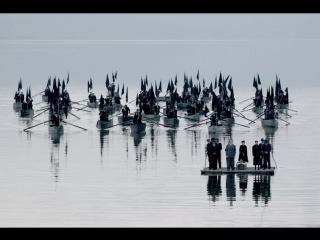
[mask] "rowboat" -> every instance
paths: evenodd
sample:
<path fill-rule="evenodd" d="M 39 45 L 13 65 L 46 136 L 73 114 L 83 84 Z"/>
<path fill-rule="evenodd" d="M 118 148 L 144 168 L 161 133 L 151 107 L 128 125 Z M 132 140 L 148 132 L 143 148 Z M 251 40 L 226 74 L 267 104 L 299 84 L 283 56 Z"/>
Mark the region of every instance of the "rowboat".
<path fill-rule="evenodd" d="M 179 125 L 179 119 L 175 118 L 168 118 L 166 117 L 162 120 L 164 120 L 164 125 L 172 127 L 178 127 Z"/>
<path fill-rule="evenodd" d="M 115 110 L 117 111 L 122 109 L 122 104 L 113 103 L 114 109 Z"/>
<path fill-rule="evenodd" d="M 131 124 L 130 126 L 131 132 L 137 132 L 135 133 L 145 132 L 146 127 L 146 123 L 141 123 L 139 124 Z"/>
<path fill-rule="evenodd" d="M 167 96 L 161 96 L 155 97 L 156 99 L 156 101 L 165 101 L 170 100 L 170 96 L 169 95 Z"/>
<path fill-rule="evenodd" d="M 261 120 L 262 126 L 273 127 L 278 127 L 278 119 L 270 119 L 266 120 L 261 118 Z"/>
<path fill-rule="evenodd" d="M 42 95 L 42 101 L 44 102 L 48 102 L 48 96 Z"/>
<path fill-rule="evenodd" d="M 20 110 L 21 110 L 22 106 L 22 103 L 20 102 L 14 102 L 13 105 L 13 109 L 17 111 Z"/>
<path fill-rule="evenodd" d="M 98 120 L 96 126 L 97 128 L 101 130 L 101 129 L 105 129 L 109 128 L 113 126 L 113 119 L 111 119 L 113 118 L 109 119 L 109 121 L 104 121 Z"/>
<path fill-rule="evenodd" d="M 200 114 L 198 113 L 190 115 L 185 114 L 184 117 L 185 118 L 189 120 L 198 121 L 200 121 Z"/>
<path fill-rule="evenodd" d="M 277 104 L 276 107 L 278 109 L 288 109 L 289 107 L 289 103 L 287 104 Z"/>
<path fill-rule="evenodd" d="M 187 105 L 191 104 L 190 103 L 186 103 L 180 102 L 181 103 L 177 103 L 177 108 L 182 109 L 186 109 Z"/>
<path fill-rule="evenodd" d="M 227 125 L 231 125 L 235 123 L 235 119 L 233 118 L 225 118 L 221 120 L 222 125 L 227 126 Z"/>
<path fill-rule="evenodd" d="M 87 101 L 87 106 L 93 108 L 97 108 L 98 106 L 98 102 L 91 102 Z"/>
<path fill-rule="evenodd" d="M 215 133 L 222 132 L 223 130 L 223 126 L 220 121 L 218 121 L 218 125 L 216 125 L 208 126 L 208 131 L 211 133 Z"/>
<path fill-rule="evenodd" d="M 142 112 L 141 115 L 142 115 L 142 119 L 145 120 L 159 121 L 160 119 L 160 115 L 154 114 L 146 114 Z"/>
<path fill-rule="evenodd" d="M 20 112 L 21 117 L 26 118 L 32 118 L 34 115 L 34 111 L 33 109 L 29 109 L 25 110 L 21 109 Z"/>
<path fill-rule="evenodd" d="M 211 96 L 207 96 L 209 97 L 201 97 L 201 100 L 205 102 L 207 102 L 211 101 L 212 97 L 211 99 Z"/>
<path fill-rule="evenodd" d="M 263 111 L 263 107 L 261 106 L 259 107 L 254 107 L 253 106 L 252 111 L 258 114 L 259 113 Z"/>
<path fill-rule="evenodd" d="M 110 106 L 105 106 L 105 104 L 102 108 L 99 104 L 99 109 L 100 111 L 105 107 L 108 109 L 109 113 L 113 113 L 115 109 L 114 104 Z"/>
<path fill-rule="evenodd" d="M 127 116 L 118 116 L 118 120 L 119 124 L 125 124 L 133 121 L 133 116 L 129 115 Z"/>
<path fill-rule="evenodd" d="M 270 169 L 256 169 L 256 171 L 254 167 L 248 167 L 245 169 L 237 169 L 236 166 L 234 171 L 233 172 L 230 168 L 229 172 L 228 169 L 225 167 L 214 169 L 216 170 L 211 169 L 211 171 L 208 167 L 204 167 L 206 168 L 201 169 L 201 175 L 209 175 L 232 174 L 238 173 L 257 174 L 265 174 L 274 175 L 275 169 L 275 167 L 271 167 Z"/>
<path fill-rule="evenodd" d="M 48 127 L 48 129 L 49 133 L 55 135 L 53 134 L 60 135 L 58 134 L 63 134 L 64 130 L 64 129 L 63 125 L 56 126 L 54 125 L 49 124 Z"/>

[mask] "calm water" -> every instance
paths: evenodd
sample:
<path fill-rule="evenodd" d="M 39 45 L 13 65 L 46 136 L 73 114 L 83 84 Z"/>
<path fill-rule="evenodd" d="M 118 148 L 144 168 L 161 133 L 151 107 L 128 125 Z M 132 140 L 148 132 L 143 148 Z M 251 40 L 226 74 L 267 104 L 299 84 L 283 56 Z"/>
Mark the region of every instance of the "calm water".
<path fill-rule="evenodd" d="M 98 116 L 98 109 L 86 109 L 91 112 L 71 110 L 79 119 L 69 114 L 67 121 L 88 131 L 67 124 L 63 135 L 55 137 L 50 136 L 46 124 L 41 124 L 24 133 L 23 129 L 46 121 L 49 115 L 45 112 L 32 120 L 23 119 L 12 107 L 14 92 L 21 76 L 24 90 L 31 84 L 32 96 L 44 90 L 49 75 L 66 79 L 69 63 L 74 69 L 68 88 L 72 101 L 84 100 L 88 95 L 86 87 L 87 80 L 99 70 L 101 77 L 93 78 L 93 91 L 98 97 L 106 92 L 104 84 L 106 75 L 116 71 L 117 65 L 102 69 L 101 62 L 94 66 L 94 56 L 101 58 L 104 52 L 99 52 L 91 45 L 72 47 L 55 44 L 43 46 L 26 44 L 3 44 L 1 45 L 1 62 L 5 63 L 3 53 L 8 61 L 1 69 L 0 114 L 1 151 L 0 164 L 0 227 L 320 227 L 320 204 L 320 167 L 318 163 L 319 135 L 317 120 L 320 115 L 319 107 L 318 87 L 293 84 L 280 75 L 284 89 L 288 85 L 291 102 L 290 109 L 282 118 L 289 123 L 280 120 L 276 130 L 263 128 L 260 122 L 248 125 L 249 121 L 240 117 L 236 117 L 237 124 L 218 135 L 209 135 L 206 123 L 186 130 L 193 122 L 180 117 L 180 126 L 176 130 L 148 122 L 145 134 L 132 134 L 129 127 L 116 126 L 108 130 L 100 131 L 95 127 Z M 273 147 L 272 166 L 277 166 L 274 176 L 242 174 L 214 176 L 201 176 L 200 171 L 206 164 L 204 150 L 207 138 L 218 137 L 224 148 L 231 136 L 238 150 L 242 140 L 246 141 L 249 152 L 249 166 L 252 166 L 251 148 L 255 140 L 268 137 Z M 233 76 L 236 107 L 240 111 L 251 102 L 240 102 L 253 96 L 252 80 L 258 70 L 253 66 L 250 72 L 242 73 L 249 76 L 247 80 L 237 78 L 226 69 L 223 74 Z M 141 49 L 150 48 L 150 52 L 160 54 L 175 46 L 162 44 L 155 46 L 131 46 L 128 58 L 133 59 L 137 55 L 138 61 L 131 64 L 139 65 Z M 119 78 L 120 88 L 124 82 L 129 87 L 129 101 L 133 101 L 140 86 L 140 79 L 150 70 L 143 70 L 132 80 Z M 268 86 L 275 83 L 276 70 L 272 67 L 268 74 L 272 77 L 267 80 L 260 74 L 265 95 Z M 77 68 L 71 57 L 84 58 L 91 50 L 93 54 L 88 56 L 93 62 L 84 69 L 82 63 Z M 167 79 L 176 75 L 172 66 L 163 77 L 148 78 L 151 83 L 162 78 L 163 89 L 167 89 Z M 35 116 L 40 108 L 46 105 L 38 94 L 34 99 Z M 180 70 L 178 78 L 180 91 L 182 87 L 183 63 L 176 63 Z M 252 111 L 243 111 L 245 117 L 252 120 L 257 117 Z M 213 52 L 217 46 L 199 45 L 194 51 L 207 48 Z M 123 69 L 127 66 L 134 72 L 136 68 L 124 60 Z M 238 63 L 230 62 L 230 68 L 238 72 Z M 194 82 L 198 67 L 202 65 L 201 61 L 192 71 Z M 224 150 L 222 152 L 222 167 L 226 166 Z M 224 43 L 232 47 L 237 51 L 237 43 Z M 288 66 L 284 73 L 298 70 Z M 162 56 L 158 64 L 168 65 Z M 136 107 L 134 101 L 129 106 L 132 112 Z M 115 46 L 114 51 L 130 46 Z M 218 68 L 208 79 L 220 73 Z M 118 77 L 126 71 L 118 71 Z M 179 110 L 178 115 L 183 116 L 184 112 Z M 281 53 L 289 51 L 290 46 Z M 179 52 L 181 58 L 187 57 Z M 84 48 L 83 52 L 79 52 L 80 47 Z M 37 70 L 43 75 L 36 75 Z M 163 125 L 163 118 L 158 122 Z"/>

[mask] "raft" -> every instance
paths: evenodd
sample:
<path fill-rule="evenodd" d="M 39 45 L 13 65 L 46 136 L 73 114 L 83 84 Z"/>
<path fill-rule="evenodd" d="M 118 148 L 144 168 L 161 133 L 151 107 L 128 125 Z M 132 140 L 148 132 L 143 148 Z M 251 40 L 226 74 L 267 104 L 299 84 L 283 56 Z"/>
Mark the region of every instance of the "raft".
<path fill-rule="evenodd" d="M 230 168 L 229 172 L 226 167 L 218 168 L 215 170 L 209 170 L 209 168 L 207 167 L 202 169 L 201 172 L 202 175 L 207 175 L 226 174 L 243 173 L 254 174 L 267 174 L 274 175 L 275 169 L 275 167 L 271 167 L 270 169 L 264 169 L 266 170 L 260 169 L 256 169 L 256 171 L 254 167 L 247 167 L 246 169 L 240 170 L 236 169 L 236 165 L 235 168 L 235 170 L 233 172 Z"/>

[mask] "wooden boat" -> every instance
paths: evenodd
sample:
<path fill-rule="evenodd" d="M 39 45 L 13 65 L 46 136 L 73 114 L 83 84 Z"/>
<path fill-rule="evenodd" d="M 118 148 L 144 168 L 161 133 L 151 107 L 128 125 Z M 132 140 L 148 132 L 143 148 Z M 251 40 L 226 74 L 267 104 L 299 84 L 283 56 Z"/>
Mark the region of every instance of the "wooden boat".
<path fill-rule="evenodd" d="M 204 97 L 201 97 L 201 100 L 205 102 L 207 102 L 211 101 L 212 97 L 210 96 L 206 97 L 202 96 Z"/>
<path fill-rule="evenodd" d="M 122 109 L 123 105 L 122 107 L 122 104 L 113 103 L 114 109 L 114 110 L 118 111 Z"/>
<path fill-rule="evenodd" d="M 33 109 L 29 109 L 25 110 L 21 109 L 20 112 L 21 117 L 26 118 L 32 118 L 34 115 L 34 111 Z"/>
<path fill-rule="evenodd" d="M 164 125 L 172 127 L 178 127 L 179 125 L 179 119 L 175 118 L 168 118 L 166 117 L 162 120 L 164 120 Z"/>
<path fill-rule="evenodd" d="M 270 119 L 266 120 L 262 118 L 261 119 L 262 126 L 273 127 L 278 127 L 278 119 Z"/>
<path fill-rule="evenodd" d="M 235 123 L 235 119 L 233 118 L 225 118 L 221 120 L 222 125 L 226 126 L 231 125 Z"/>
<path fill-rule="evenodd" d="M 218 125 L 216 125 L 208 126 L 208 131 L 211 133 L 215 133 L 222 132 L 223 130 L 223 124 L 219 121 L 218 120 Z"/>
<path fill-rule="evenodd" d="M 279 102 L 276 106 L 277 109 L 288 109 L 289 107 L 289 103 L 287 104 L 279 104 Z"/>
<path fill-rule="evenodd" d="M 156 99 L 156 101 L 165 101 L 170 100 L 170 96 L 169 95 L 167 96 L 161 96 L 155 97 Z"/>
<path fill-rule="evenodd" d="M 101 130 L 101 129 L 105 129 L 109 128 L 113 126 L 113 119 L 111 118 L 110 117 L 109 121 L 104 121 L 98 120 L 96 126 L 97 128 Z"/>
<path fill-rule="evenodd" d="M 13 105 L 13 109 L 17 111 L 20 110 L 21 110 L 22 106 L 22 103 L 20 102 L 14 102 Z"/>
<path fill-rule="evenodd" d="M 87 106 L 93 108 L 97 108 L 98 106 L 98 102 L 91 102 L 87 101 Z"/>
<path fill-rule="evenodd" d="M 64 129 L 63 125 L 56 126 L 54 125 L 49 124 L 48 127 L 48 129 L 49 133 L 55 135 L 55 134 L 57 135 L 62 134 L 64 133 Z"/>
<path fill-rule="evenodd" d="M 259 107 L 253 107 L 252 110 L 254 112 L 257 114 L 262 112 L 263 111 L 263 107 L 261 106 Z"/>
<path fill-rule="evenodd" d="M 179 102 L 181 103 L 177 103 L 177 108 L 182 109 L 186 109 L 187 105 L 191 103 L 187 103 Z"/>
<path fill-rule="evenodd" d="M 102 108 L 100 105 L 98 105 L 99 107 L 100 112 L 103 108 L 104 107 L 106 107 L 108 109 L 109 113 L 113 113 L 115 110 L 114 104 L 110 105 L 112 106 L 105 106 L 105 104 Z"/>
<path fill-rule="evenodd" d="M 158 114 L 159 115 L 153 114 L 146 114 L 142 112 L 141 115 L 142 115 L 142 119 L 145 120 L 159 121 L 160 119 L 160 115 Z"/>
<path fill-rule="evenodd" d="M 119 124 L 128 124 L 132 122 L 133 120 L 133 116 L 129 115 L 128 116 L 124 116 L 120 115 L 119 117 L 118 115 L 118 120 Z"/>
<path fill-rule="evenodd" d="M 131 132 L 139 133 L 141 132 L 145 132 L 146 127 L 146 123 L 141 123 L 139 124 L 131 124 L 130 126 Z"/>
<path fill-rule="evenodd" d="M 252 167 L 248 167 L 245 169 L 236 169 L 236 165 L 235 168 L 235 170 L 233 172 L 230 168 L 229 172 L 226 167 L 218 168 L 214 170 L 212 168 L 210 171 L 208 167 L 201 169 L 201 174 L 204 175 L 212 175 L 219 174 L 217 175 L 224 174 L 229 174 L 240 173 L 259 174 L 267 174 L 274 175 L 275 169 L 275 167 L 271 167 L 270 169 L 264 169 L 266 170 L 260 169 L 259 170 Z"/>
<path fill-rule="evenodd" d="M 42 100 L 43 102 L 47 102 L 48 104 L 48 96 L 42 95 Z"/>
<path fill-rule="evenodd" d="M 189 120 L 198 121 L 200 121 L 200 114 L 198 113 L 190 115 L 185 114 L 184 117 L 185 118 Z"/>

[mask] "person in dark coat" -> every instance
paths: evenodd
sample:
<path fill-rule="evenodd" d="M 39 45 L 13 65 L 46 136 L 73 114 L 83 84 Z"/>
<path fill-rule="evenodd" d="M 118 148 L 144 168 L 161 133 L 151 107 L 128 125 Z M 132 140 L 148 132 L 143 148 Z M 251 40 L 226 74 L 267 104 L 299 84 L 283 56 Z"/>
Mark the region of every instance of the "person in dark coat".
<path fill-rule="evenodd" d="M 270 158 L 270 153 L 272 150 L 271 144 L 268 141 L 268 139 L 265 139 L 265 141 L 263 145 L 262 146 L 262 150 L 264 158 L 264 162 L 263 169 L 269 168 L 268 169 L 272 168 L 271 167 Z"/>
<path fill-rule="evenodd" d="M 216 142 L 215 138 L 213 138 L 211 139 L 212 143 L 211 149 L 212 159 L 212 169 L 215 170 L 217 169 L 218 153 L 219 149 L 218 151 L 218 146 Z"/>
<path fill-rule="evenodd" d="M 219 138 L 216 138 L 216 140 L 218 148 L 218 152 L 217 159 L 219 168 L 221 168 L 221 155 L 222 145 L 219 141 Z"/>
<path fill-rule="evenodd" d="M 19 95 L 17 91 L 16 91 L 14 96 L 15 102 L 19 102 Z"/>
<path fill-rule="evenodd" d="M 20 100 L 22 104 L 24 101 L 24 95 L 22 91 L 20 94 Z"/>
<path fill-rule="evenodd" d="M 241 143 L 243 144 L 241 146 L 240 144 L 239 151 L 239 155 L 238 159 L 239 161 L 242 160 L 246 162 L 250 162 L 248 160 L 247 149 L 247 145 L 246 147 L 245 142 L 244 139 Z"/>
<path fill-rule="evenodd" d="M 252 147 L 253 164 L 255 167 L 255 171 L 257 166 L 258 166 L 258 170 L 260 169 L 261 163 L 261 157 L 260 159 L 261 153 L 260 146 L 258 145 L 258 141 L 256 140 L 254 145 Z"/>
<path fill-rule="evenodd" d="M 209 166 L 209 170 L 213 169 L 212 168 L 212 154 L 211 149 L 212 143 L 210 139 L 207 139 L 206 151 L 208 158 Z"/>
<path fill-rule="evenodd" d="M 261 162 L 260 167 L 262 170 L 264 162 L 263 156 L 262 147 L 263 143 L 264 145 L 264 140 L 265 139 L 261 138 L 261 142 L 259 143 L 260 151 L 260 156 Z"/>

